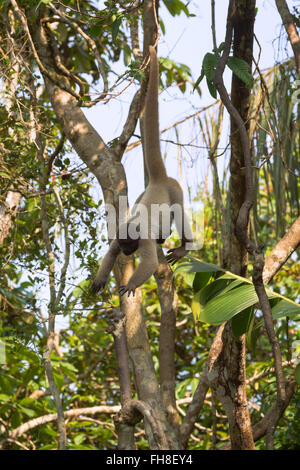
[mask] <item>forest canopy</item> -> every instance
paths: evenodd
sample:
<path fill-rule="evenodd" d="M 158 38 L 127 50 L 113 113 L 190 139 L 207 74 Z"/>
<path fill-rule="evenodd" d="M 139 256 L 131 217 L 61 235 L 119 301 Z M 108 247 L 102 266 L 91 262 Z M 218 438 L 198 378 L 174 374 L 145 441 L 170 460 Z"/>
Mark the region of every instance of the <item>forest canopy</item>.
<path fill-rule="evenodd" d="M 89 0 L 1 0 L 0 5 L 0 423 L 0 449 L 5 450 L 228 450 L 299 450 L 300 416 L 300 330 L 299 279 L 300 209 L 299 205 L 300 107 L 300 3 L 278 0 L 267 6 L 253 0 L 206 1 L 156 0 L 93 1 Z M 107 229 L 107 209 L 110 205 L 118 215 L 121 201 L 125 201 L 125 213 L 149 182 L 144 162 L 145 139 L 143 130 L 151 45 L 156 45 L 159 63 L 159 96 L 161 152 L 167 172 L 181 184 L 197 247 L 176 264 L 166 262 L 166 251 L 181 244 L 176 229 L 163 245 L 157 244 L 158 270 L 131 296 L 120 296 L 118 288 L 126 282 L 141 259 L 139 254 L 118 257 L 107 286 L 95 295 L 90 287 L 111 239 Z M 272 24 L 272 41 L 267 41 L 261 23 L 267 27 Z"/>

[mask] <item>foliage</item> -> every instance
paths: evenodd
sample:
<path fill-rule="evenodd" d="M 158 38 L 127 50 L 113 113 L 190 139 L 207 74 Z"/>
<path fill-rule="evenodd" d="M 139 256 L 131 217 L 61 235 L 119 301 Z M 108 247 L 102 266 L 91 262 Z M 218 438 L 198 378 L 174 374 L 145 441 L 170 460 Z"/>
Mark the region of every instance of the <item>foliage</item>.
<path fill-rule="evenodd" d="M 206 53 L 203 59 L 201 73 L 194 86 L 196 89 L 200 84 L 204 77 L 206 77 L 207 85 L 210 93 L 213 98 L 217 99 L 217 91 L 214 82 L 215 72 L 224 46 L 223 42 L 218 48 L 213 50 L 213 53 Z M 248 86 L 252 88 L 254 83 L 253 78 L 250 72 L 250 68 L 248 64 L 242 59 L 238 57 L 230 56 L 228 59 L 227 65 L 238 78 Z"/>
<path fill-rule="evenodd" d="M 195 321 L 199 320 L 211 324 L 221 324 L 229 320 L 238 314 L 242 318 L 246 311 L 253 307 L 259 302 L 252 282 L 228 271 L 223 270 L 216 266 L 208 263 L 201 262 L 190 257 L 191 262 L 186 264 L 182 264 L 175 270 L 175 274 L 181 272 L 196 273 L 193 282 L 194 296 L 192 304 L 192 309 Z M 300 320 L 300 305 L 266 287 L 267 296 L 272 301 L 274 318 L 288 317 L 292 317 L 296 320 Z M 240 331 L 239 336 L 247 331 L 247 329 Z"/>
<path fill-rule="evenodd" d="M 42 232 L 41 200 L 44 196 L 49 224 L 49 233 L 54 255 L 56 288 L 60 288 L 60 275 L 65 259 L 65 230 L 63 216 L 67 222 L 71 259 L 60 303 L 56 307 L 56 320 L 59 326 L 59 340 L 51 356 L 55 382 L 63 400 L 64 411 L 90 408 L 101 405 L 116 406 L 120 404 L 120 390 L 112 337 L 106 331 L 111 309 L 119 303 L 113 277 L 100 299 L 91 296 L 89 289 L 90 281 L 107 241 L 103 224 L 105 215 L 101 199 L 95 190 L 95 182 L 66 141 L 48 170 L 47 166 L 64 134 L 41 83 L 41 77 L 32 58 L 28 62 L 31 76 L 26 68 L 16 69 L 6 32 L 7 24 L 5 5 L 0 4 L 0 28 L 4 43 L 0 66 L 1 80 L 8 98 L 0 101 L 0 204 L 4 204 L 8 191 L 18 191 L 22 196 L 21 203 L 8 236 L 0 250 L 0 307 L 1 313 L 0 336 L 0 442 L 21 425 L 35 418 L 56 413 L 55 403 L 50 393 L 44 367 L 47 336 L 47 315 L 49 307 L 49 261 Z M 251 399 L 251 419 L 256 423 L 269 408 L 275 395 L 275 377 L 272 368 L 272 356 L 251 283 L 223 270 L 217 265 L 222 245 L 221 229 L 215 216 L 220 207 L 215 193 L 199 188 L 197 196 L 204 201 L 205 233 L 205 247 L 197 255 L 203 261 L 193 260 L 176 268 L 175 284 L 179 299 L 175 348 L 176 386 L 175 394 L 180 412 L 184 414 L 196 388 L 218 324 L 230 317 L 236 337 L 247 331 L 248 338 L 247 365 L 248 395 Z M 253 89 L 251 129 L 255 164 L 258 168 L 255 180 L 256 196 L 252 229 L 260 240 L 268 240 L 268 251 L 295 217 L 299 208 L 299 184 L 293 175 L 297 170 L 297 149 L 299 145 L 299 116 L 291 100 L 294 67 L 289 62 L 268 71 L 264 76 L 268 92 L 262 90 L 258 78 L 253 85 L 245 64 L 232 56 L 228 65 L 237 76 Z M 139 81 L 143 78 L 140 62 L 134 60 L 128 44 L 128 27 L 138 21 L 138 13 L 127 10 L 132 2 L 106 1 L 102 11 L 89 1 L 78 2 L 74 0 L 64 0 L 69 7 L 68 14 L 95 42 L 109 81 L 109 93 L 131 77 Z M 286 364 L 286 374 L 291 374 L 291 344 L 300 340 L 298 304 L 299 263 L 297 252 L 276 277 L 269 290 L 278 335 Z M 96 59 L 86 42 L 67 23 L 59 23 L 52 31 L 66 65 L 72 72 L 71 82 L 73 89 L 78 89 L 77 77 L 83 82 L 88 104 L 94 88 L 101 94 L 103 82 Z M 113 422 L 114 411 L 69 417 L 67 424 L 68 450 L 117 449 L 117 438 Z M 143 310 L 146 320 L 155 369 L 159 376 L 159 357 L 160 309 L 155 281 L 151 278 L 143 287 Z M 57 423 L 53 420 L 35 427 L 13 439 L 4 442 L 4 449 L 57 449 Z M 279 424 L 275 437 L 276 448 L 289 449 L 299 448 L 299 387 L 286 414 Z M 213 408 L 214 397 L 209 393 L 189 444 L 190 449 L 212 449 Z M 160 61 L 163 86 L 177 85 L 183 93 L 192 73 L 188 67 L 164 58 Z M 205 76 L 214 95 L 213 76 L 222 48 L 205 56 L 197 87 Z M 218 449 L 228 442 L 228 422 L 220 403 L 216 402 L 216 432 Z M 32 132 L 32 111 L 36 106 L 43 143 L 44 163 L 39 162 Z M 18 1 L 21 7 L 29 9 L 34 22 L 42 12 L 47 12 L 48 0 Z M 170 14 L 191 16 L 185 2 L 164 0 Z M 142 421 L 136 428 L 136 442 L 139 449 L 148 448 Z M 225 208 L 228 200 L 227 179 L 225 174 L 220 200 Z M 207 119 L 207 133 L 217 136 L 216 121 Z M 13 39 L 24 46 L 23 31 L 17 27 Z M 39 185 L 40 175 L 48 172 L 46 187 L 42 191 Z M 124 63 L 121 73 L 113 74 L 113 67 L 120 62 L 121 57 Z M 13 98 L 9 94 L 13 77 L 18 79 Z M 270 139 L 271 134 L 281 136 L 281 148 Z M 32 89 L 40 91 L 37 103 L 33 104 Z M 63 212 L 58 205 L 55 193 L 59 194 Z M 257 443 L 257 448 L 264 448 L 264 438 Z M 282 155 L 289 155 L 285 166 L 282 161 Z M 269 135 L 264 131 L 269 125 L 271 129 Z"/>

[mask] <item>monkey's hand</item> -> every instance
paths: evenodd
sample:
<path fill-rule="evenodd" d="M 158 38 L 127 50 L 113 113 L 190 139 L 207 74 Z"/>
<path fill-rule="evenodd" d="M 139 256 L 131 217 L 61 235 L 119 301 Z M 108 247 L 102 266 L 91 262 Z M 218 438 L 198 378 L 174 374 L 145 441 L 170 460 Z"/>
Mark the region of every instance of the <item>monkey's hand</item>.
<path fill-rule="evenodd" d="M 98 292 L 99 290 L 104 289 L 105 286 L 107 281 L 107 277 L 103 278 L 97 276 L 94 280 L 92 284 L 91 289 L 94 294 Z"/>
<path fill-rule="evenodd" d="M 183 257 L 187 254 L 188 250 L 182 245 L 181 246 L 173 249 L 168 250 L 168 254 L 166 257 L 167 261 L 172 265 L 173 265 L 176 263 Z"/>
<path fill-rule="evenodd" d="M 134 295 L 135 297 L 135 287 L 133 287 L 128 284 L 126 285 L 128 286 L 120 286 L 118 290 L 120 296 L 123 296 L 127 291 L 128 293 L 128 298 L 132 292 L 133 297 Z"/>

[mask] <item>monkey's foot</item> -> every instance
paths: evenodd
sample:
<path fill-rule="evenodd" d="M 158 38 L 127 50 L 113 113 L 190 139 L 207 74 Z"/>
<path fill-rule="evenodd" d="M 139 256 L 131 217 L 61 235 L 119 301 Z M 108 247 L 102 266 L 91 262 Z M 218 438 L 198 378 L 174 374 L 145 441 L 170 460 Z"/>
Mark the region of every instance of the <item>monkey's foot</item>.
<path fill-rule="evenodd" d="M 168 250 L 166 258 L 169 264 L 173 265 L 177 263 L 182 257 L 184 257 L 188 250 L 186 250 L 184 246 L 181 246 L 176 248 Z"/>
<path fill-rule="evenodd" d="M 132 292 L 133 296 L 135 296 L 135 288 L 130 287 L 126 286 L 120 286 L 118 290 L 120 296 L 123 296 L 127 291 L 128 293 L 128 298 Z"/>

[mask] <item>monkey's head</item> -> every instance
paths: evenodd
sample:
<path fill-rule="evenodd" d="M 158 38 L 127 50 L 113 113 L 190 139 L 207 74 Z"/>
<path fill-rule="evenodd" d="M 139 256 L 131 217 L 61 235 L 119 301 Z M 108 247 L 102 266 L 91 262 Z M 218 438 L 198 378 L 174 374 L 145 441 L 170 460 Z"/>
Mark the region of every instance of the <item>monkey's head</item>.
<path fill-rule="evenodd" d="M 132 254 L 138 249 L 139 243 L 139 235 L 137 231 L 138 227 L 132 223 L 128 223 L 122 225 L 119 229 L 117 238 L 119 246 L 122 252 L 127 256 Z"/>

